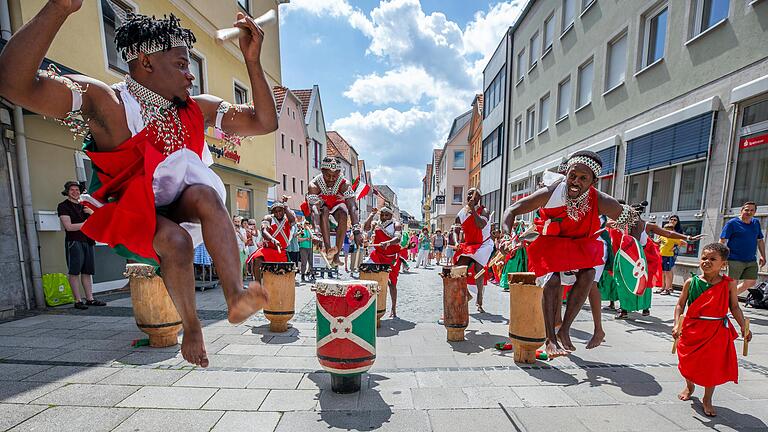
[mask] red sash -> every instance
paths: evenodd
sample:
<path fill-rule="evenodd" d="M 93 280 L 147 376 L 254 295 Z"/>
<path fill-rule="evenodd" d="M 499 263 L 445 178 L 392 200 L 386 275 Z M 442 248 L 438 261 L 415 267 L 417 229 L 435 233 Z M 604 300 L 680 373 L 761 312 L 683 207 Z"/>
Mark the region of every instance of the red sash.
<path fill-rule="evenodd" d="M 378 264 L 390 264 L 391 268 L 389 274 L 389 280 L 392 285 L 396 287 L 398 280 L 402 261 L 398 257 L 401 248 L 399 244 L 394 244 L 386 247 L 375 247 L 370 256 L 371 261 Z M 374 232 L 374 243 L 377 244 L 388 241 L 392 239 L 384 230 L 377 226 Z"/>
<path fill-rule="evenodd" d="M 707 387 L 719 385 L 731 381 L 738 383 L 738 367 L 736 353 L 733 341 L 739 336 L 727 317 L 729 310 L 729 286 L 730 278 L 723 276 L 723 281 L 705 290 L 689 307 L 683 322 L 681 335 L 678 344 L 677 350 L 679 361 L 678 367 L 684 378 L 691 380 L 694 384 Z M 716 320 L 710 318 L 721 318 Z"/>

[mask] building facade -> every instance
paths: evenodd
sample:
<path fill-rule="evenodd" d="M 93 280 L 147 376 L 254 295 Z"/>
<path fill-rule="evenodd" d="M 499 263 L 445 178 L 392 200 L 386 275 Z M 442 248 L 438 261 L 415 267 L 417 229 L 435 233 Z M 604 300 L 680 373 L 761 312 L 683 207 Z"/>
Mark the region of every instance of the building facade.
<path fill-rule="evenodd" d="M 422 198 L 421 202 L 422 206 L 421 210 L 422 214 L 422 220 L 425 227 L 431 228 L 431 218 L 432 204 L 431 191 L 433 175 L 432 174 L 432 163 L 426 165 L 425 170 L 425 175 L 422 180 Z"/>
<path fill-rule="evenodd" d="M 434 172 L 433 176 L 435 179 L 433 197 L 434 218 L 433 223 L 434 229 L 447 230 L 454 222 L 457 214 L 464 204 L 469 176 L 468 162 L 470 121 L 472 114 L 471 109 L 454 119 L 449 135 L 444 147 L 434 162 Z"/>
<path fill-rule="evenodd" d="M 387 185 L 375 185 L 375 191 L 377 208 L 380 209 L 387 206 L 393 213 L 393 218 L 400 221 L 401 215 L 401 211 L 398 204 L 398 198 L 396 192 Z"/>
<path fill-rule="evenodd" d="M 300 206 L 304 201 L 305 192 L 309 182 L 308 175 L 308 143 L 306 126 L 302 109 L 302 103 L 290 89 L 277 85 L 273 90 L 276 103 L 278 118 L 278 128 L 275 134 L 275 150 L 276 176 L 278 184 L 270 188 L 269 199 L 270 203 L 278 199 L 283 195 L 289 196 L 288 204 L 296 213 L 301 214 Z"/>
<path fill-rule="evenodd" d="M 347 182 L 347 183 L 351 185 L 354 179 L 353 174 L 357 169 L 357 167 L 353 167 L 351 162 L 349 159 L 349 145 L 343 137 L 335 131 L 328 131 L 326 135 L 327 137 L 326 145 L 327 151 L 327 155 L 336 158 L 341 162 L 342 168 L 342 175 Z"/>
<path fill-rule="evenodd" d="M 469 139 L 470 154 L 469 159 L 469 187 L 480 188 L 480 176 L 482 157 L 482 123 L 483 95 L 478 93 L 473 100 L 472 105 L 472 114 L 470 122 Z"/>
<path fill-rule="evenodd" d="M 768 49 L 768 1 L 710 0 L 614 2 L 610 1 L 542 0 L 529 2 L 513 29 L 513 48 L 508 59 L 513 73 L 509 104 L 511 125 L 506 134 L 512 150 L 508 153 L 507 203 L 534 190 L 546 170 L 554 170 L 568 155 L 583 148 L 597 152 L 603 160 L 603 171 L 598 188 L 628 202 L 649 201 L 644 219 L 661 225 L 673 214 L 678 214 L 686 234 L 704 234 L 703 240 L 688 245 L 677 262 L 677 282 L 694 268 L 701 244 L 718 240 L 723 223 L 737 214 L 743 202 L 749 200 L 758 202 L 758 216 L 765 227 L 768 213 Z"/>
<path fill-rule="evenodd" d="M 46 55 L 48 60 L 60 66 L 61 71 L 82 73 L 110 84 L 123 80 L 128 67 L 118 56 L 114 48 L 114 32 L 129 11 L 158 16 L 172 13 L 196 34 L 197 42 L 190 52 L 191 68 L 196 78 L 192 94 L 211 93 L 231 102 L 246 103 L 251 99 L 251 90 L 245 65 L 236 41 L 220 46 L 215 43 L 214 34 L 217 29 L 229 27 L 238 10 L 257 16 L 271 9 L 276 11 L 283 0 L 263 0 L 212 2 L 197 0 L 161 0 L 150 2 L 139 2 L 127 0 L 101 0 L 84 3 L 80 11 L 70 16 L 57 35 Z M 15 160 L 23 166 L 14 167 L 20 178 L 17 195 L 27 227 L 26 256 L 19 258 L 28 268 L 27 276 L 36 294 L 40 294 L 40 275 L 47 273 L 65 273 L 64 234 L 55 213 L 57 205 L 63 198 L 60 193 L 65 180 L 76 180 L 89 183 L 91 174 L 89 161 L 81 149 L 82 141 L 73 139 L 68 130 L 51 120 L 26 112 L 12 121 L 17 147 L 25 151 Z M 211 128 L 206 133 L 206 140 L 214 156 L 213 170 L 221 177 L 227 188 L 227 207 L 231 213 L 249 216 L 266 213 L 267 189 L 275 184 L 274 134 L 245 139 L 239 148 L 227 149 L 216 139 Z M 96 245 L 95 291 L 118 288 L 126 284 L 123 275 L 125 261 L 104 245 Z M 261 61 L 270 85 L 279 85 L 281 81 L 278 23 L 266 28 Z M 34 17 L 45 4 L 45 0 L 1 0 L 9 4 L 11 31 L 15 31 Z M 14 304 L 19 307 L 18 296 L 14 294 Z M 13 289 L 4 284 L 0 291 Z M 22 138 L 25 142 L 23 146 L 17 144 Z M 34 298 L 39 306 L 41 299 Z"/>
<path fill-rule="evenodd" d="M 319 87 L 317 84 L 310 89 L 293 90 L 293 93 L 301 100 L 303 112 L 307 133 L 307 143 L 309 152 L 308 165 L 308 176 L 310 180 L 320 174 L 320 163 L 327 153 L 326 138 L 326 129 Z"/>
<path fill-rule="evenodd" d="M 493 215 L 491 222 L 496 224 L 500 221 L 503 210 L 504 183 L 503 179 L 506 168 L 507 118 L 508 65 L 507 57 L 511 41 L 508 31 L 503 37 L 483 72 L 483 111 L 481 157 L 480 188 L 483 194 L 483 204 Z"/>

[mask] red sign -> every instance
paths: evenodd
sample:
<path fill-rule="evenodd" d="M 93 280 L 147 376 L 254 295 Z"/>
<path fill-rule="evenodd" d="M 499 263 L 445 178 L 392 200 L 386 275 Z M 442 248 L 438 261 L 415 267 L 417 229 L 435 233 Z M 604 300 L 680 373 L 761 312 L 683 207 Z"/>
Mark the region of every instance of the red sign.
<path fill-rule="evenodd" d="M 739 148 L 742 149 L 758 146 L 759 145 L 768 144 L 768 134 L 759 135 L 747 138 L 742 138 L 739 143 Z"/>

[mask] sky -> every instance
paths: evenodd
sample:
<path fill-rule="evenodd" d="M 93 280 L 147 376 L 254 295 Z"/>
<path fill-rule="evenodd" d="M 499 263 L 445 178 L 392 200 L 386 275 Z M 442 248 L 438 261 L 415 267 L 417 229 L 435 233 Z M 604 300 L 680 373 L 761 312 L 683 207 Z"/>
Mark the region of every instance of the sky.
<path fill-rule="evenodd" d="M 338 131 L 357 151 L 372 173 L 374 184 L 387 184 L 397 192 L 400 207 L 420 219 L 422 181 L 426 164 L 431 161 L 432 149 L 444 146 L 453 118 L 470 109 L 475 94 L 482 92 L 482 71 L 504 33 L 514 23 L 526 0 L 495 1 L 489 0 L 292 0 L 280 7 L 280 35 L 283 85 L 293 89 L 310 88 L 315 84 L 319 85 L 327 129 Z"/>

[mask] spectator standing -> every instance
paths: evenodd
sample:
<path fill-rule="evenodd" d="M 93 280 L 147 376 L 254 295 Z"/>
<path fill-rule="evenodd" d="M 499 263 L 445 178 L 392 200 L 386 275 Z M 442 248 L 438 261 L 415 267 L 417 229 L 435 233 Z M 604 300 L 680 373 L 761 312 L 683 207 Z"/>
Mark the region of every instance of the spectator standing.
<path fill-rule="evenodd" d="M 254 219 L 248 219 L 247 222 L 244 218 L 243 222 L 246 232 L 246 256 L 249 256 L 256 251 L 259 238 L 259 232 L 256 220 Z M 250 267 L 247 269 L 248 273 L 252 275 L 255 274 L 253 266 L 256 265 L 252 261 Z"/>
<path fill-rule="evenodd" d="M 410 235 L 409 242 L 409 260 L 415 262 L 417 258 L 419 241 L 418 235 L 418 231 L 412 231 Z"/>
<path fill-rule="evenodd" d="M 309 275 L 311 280 L 312 268 L 313 253 L 312 244 L 312 234 L 313 228 L 311 222 L 305 220 L 303 228 L 299 231 L 298 235 L 300 259 L 300 270 L 302 282 L 306 282 Z"/>
<path fill-rule="evenodd" d="M 739 282 L 737 286 L 737 294 L 742 293 L 755 285 L 759 268 L 765 265 L 766 257 L 764 237 L 758 219 L 754 218 L 757 208 L 756 202 L 748 201 L 743 204 L 739 217 L 734 217 L 725 224 L 721 233 L 719 242 L 727 245 L 730 251 L 728 262 L 728 272 L 730 278 Z M 760 255 L 759 262 L 756 258 L 756 250 L 759 250 Z"/>
<path fill-rule="evenodd" d="M 655 292 L 664 295 L 668 295 L 672 293 L 673 273 L 673 268 L 675 264 L 675 250 L 681 246 L 687 244 L 682 240 L 669 238 L 663 236 L 659 236 L 658 241 L 660 252 L 662 259 L 662 287 Z M 675 231 L 675 225 L 668 223 L 663 228 L 669 231 Z"/>
<path fill-rule="evenodd" d="M 68 273 L 67 277 L 76 301 L 74 307 L 78 309 L 88 309 L 88 306 L 105 306 L 104 302 L 94 299 L 93 294 L 92 277 L 95 272 L 95 253 L 94 248 L 95 242 L 81 232 L 81 228 L 92 211 L 84 207 L 79 201 L 82 190 L 80 183 L 73 181 L 67 181 L 61 194 L 68 198 L 57 205 L 57 213 L 65 230 L 65 250 Z M 83 303 L 80 291 L 81 286 L 87 300 Z"/>
<path fill-rule="evenodd" d="M 429 234 L 428 228 L 423 228 L 421 233 L 419 237 L 419 252 L 417 262 L 415 267 L 417 268 L 421 265 L 425 269 L 430 264 L 429 255 L 431 248 L 431 240 Z"/>
<path fill-rule="evenodd" d="M 289 262 L 293 262 L 298 267 L 300 263 L 300 247 L 298 237 L 300 226 L 299 224 L 293 224 L 291 228 L 290 238 L 286 250 Z"/>
<path fill-rule="evenodd" d="M 451 265 L 457 247 L 460 242 L 460 235 L 461 229 L 460 225 L 453 224 L 450 229 L 447 235 L 446 242 L 445 253 L 447 265 Z"/>
<path fill-rule="evenodd" d="M 438 228 L 432 238 L 432 243 L 434 254 L 436 260 L 436 264 L 440 265 L 442 259 L 442 255 L 445 243 L 445 238 L 442 233 L 443 232 Z"/>
<path fill-rule="evenodd" d="M 246 230 L 242 227 L 242 223 L 243 219 L 241 216 L 234 216 L 232 220 L 233 224 L 236 234 L 236 238 L 240 257 L 241 265 L 241 271 L 245 277 L 246 272 L 245 267 L 246 262 L 246 258 L 248 257 L 246 245 L 246 241 L 247 235 Z"/>

